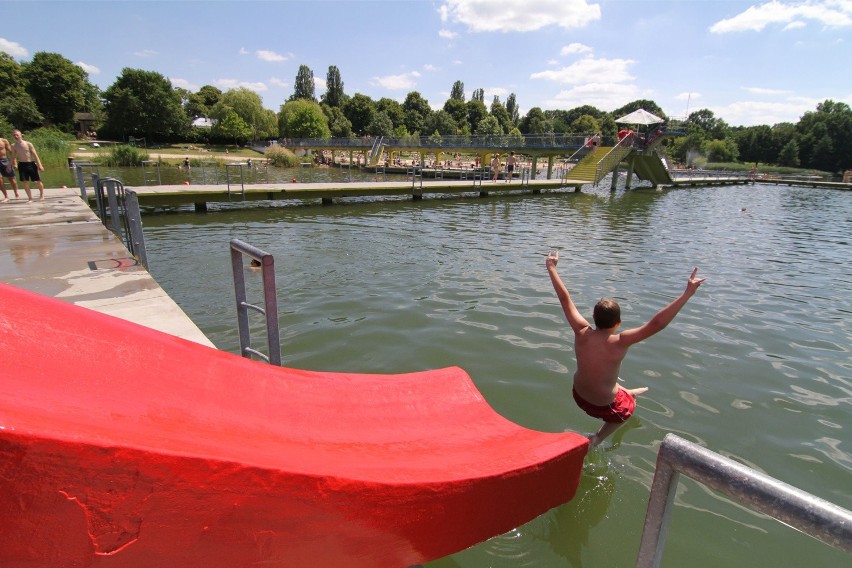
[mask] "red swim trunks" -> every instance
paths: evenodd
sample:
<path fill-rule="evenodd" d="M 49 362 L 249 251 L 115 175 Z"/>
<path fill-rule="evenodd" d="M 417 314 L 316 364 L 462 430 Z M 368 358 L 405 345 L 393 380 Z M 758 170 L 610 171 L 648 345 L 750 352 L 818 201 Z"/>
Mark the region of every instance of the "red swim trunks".
<path fill-rule="evenodd" d="M 592 417 L 599 418 L 609 423 L 620 423 L 624 422 L 633 414 L 635 407 L 635 398 L 624 389 L 619 387 L 614 401 L 609 405 L 602 406 L 591 404 L 580 396 L 576 391 L 572 389 L 572 393 L 575 401 L 579 407 Z"/>

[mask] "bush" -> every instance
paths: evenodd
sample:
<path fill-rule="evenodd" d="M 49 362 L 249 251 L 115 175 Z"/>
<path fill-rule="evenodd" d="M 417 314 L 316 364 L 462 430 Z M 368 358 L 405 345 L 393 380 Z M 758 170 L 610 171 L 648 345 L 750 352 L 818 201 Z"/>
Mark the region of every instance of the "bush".
<path fill-rule="evenodd" d="M 299 158 L 291 151 L 281 146 L 274 145 L 266 148 L 265 156 L 273 166 L 282 167 L 298 167 L 300 163 Z"/>
<path fill-rule="evenodd" d="M 143 160 L 148 160 L 148 153 L 135 147 L 127 145 L 117 145 L 110 148 L 108 154 L 100 156 L 100 160 L 104 165 L 112 167 L 120 167 L 139 166 Z"/>
<path fill-rule="evenodd" d="M 75 143 L 74 137 L 59 130 L 54 128 L 40 128 L 24 134 L 24 140 L 31 142 L 34 146 L 42 163 L 45 167 L 52 166 L 67 166 L 67 159 L 70 155 L 72 149 L 71 144 Z"/>

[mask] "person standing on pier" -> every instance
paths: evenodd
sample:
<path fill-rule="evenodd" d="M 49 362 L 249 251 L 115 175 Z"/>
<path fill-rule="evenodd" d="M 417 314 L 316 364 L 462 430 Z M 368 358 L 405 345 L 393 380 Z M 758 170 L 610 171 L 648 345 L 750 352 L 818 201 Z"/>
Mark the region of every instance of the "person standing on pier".
<path fill-rule="evenodd" d="M 499 154 L 495 154 L 491 162 L 492 174 L 492 182 L 496 182 L 498 178 L 501 164 Z"/>
<path fill-rule="evenodd" d="M 0 192 L 2 190 L 3 198 L 0 202 L 8 202 L 8 196 L 3 179 L 7 177 L 14 192 L 15 198 L 19 198 L 17 183 L 15 179 L 15 174 L 13 161 L 14 161 L 13 151 L 10 142 L 4 138 L 0 138 Z"/>
<path fill-rule="evenodd" d="M 509 183 L 511 182 L 513 175 L 514 168 L 516 163 L 516 159 L 513 151 L 510 153 L 506 163 L 507 171 L 506 182 Z"/>
<path fill-rule="evenodd" d="M 32 143 L 23 140 L 23 136 L 20 130 L 14 129 L 13 134 L 15 142 L 12 146 L 13 153 L 18 166 L 20 179 L 23 182 L 25 191 L 28 197 L 28 202 L 32 202 L 32 193 L 30 189 L 30 181 L 36 182 L 40 192 L 40 200 L 44 200 L 44 187 L 39 174 L 44 168 L 36 151 Z"/>
<path fill-rule="evenodd" d="M 590 446 L 595 447 L 619 428 L 632 415 L 635 408 L 635 396 L 648 391 L 647 387 L 625 389 L 618 384 L 620 367 L 629 347 L 662 331 L 674 318 L 705 280 L 696 276 L 698 269 L 694 268 L 683 293 L 642 326 L 616 333 L 621 322 L 619 305 L 613 299 L 603 298 L 595 305 L 593 315 L 594 329 L 578 311 L 556 269 L 558 250 L 555 255 L 549 251 L 546 261 L 546 267 L 560 303 L 574 333 L 577 368 L 573 381 L 573 397 L 578 406 L 589 415 L 603 420 L 603 424 L 596 433 L 588 435 Z"/>

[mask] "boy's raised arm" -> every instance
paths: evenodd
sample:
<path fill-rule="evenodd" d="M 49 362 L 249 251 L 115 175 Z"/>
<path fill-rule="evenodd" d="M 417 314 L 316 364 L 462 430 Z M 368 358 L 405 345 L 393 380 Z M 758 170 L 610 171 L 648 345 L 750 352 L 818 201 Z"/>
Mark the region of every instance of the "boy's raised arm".
<path fill-rule="evenodd" d="M 695 267 L 688 280 L 686 288 L 680 296 L 661 310 L 646 323 L 641 327 L 624 331 L 619 335 L 619 340 L 629 345 L 639 342 L 657 333 L 666 327 L 674 318 L 693 295 L 706 278 L 695 278 L 699 268 Z"/>
<path fill-rule="evenodd" d="M 568 291 L 557 272 L 556 267 L 558 260 L 558 250 L 555 255 L 550 250 L 546 260 L 546 266 L 552 283 L 564 312 L 574 332 L 577 333 L 582 329 L 590 326 L 587 320 L 580 314 L 572 300 Z"/>

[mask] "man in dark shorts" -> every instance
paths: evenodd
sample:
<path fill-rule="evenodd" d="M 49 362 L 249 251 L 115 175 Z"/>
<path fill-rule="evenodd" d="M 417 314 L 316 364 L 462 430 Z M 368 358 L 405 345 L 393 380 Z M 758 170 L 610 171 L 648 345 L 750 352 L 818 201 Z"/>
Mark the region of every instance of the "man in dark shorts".
<path fill-rule="evenodd" d="M 17 183 L 15 179 L 15 173 L 13 165 L 14 158 L 11 145 L 8 140 L 4 138 L 0 138 L 0 190 L 4 196 L 0 202 L 8 202 L 8 196 L 3 179 L 4 178 L 8 179 L 14 191 L 15 198 L 19 198 Z"/>
<path fill-rule="evenodd" d="M 43 166 L 37 153 L 32 143 L 23 140 L 22 132 L 17 129 L 13 131 L 15 142 L 12 146 L 14 156 L 18 166 L 20 181 L 22 181 L 28 197 L 28 202 L 32 202 L 32 194 L 30 188 L 30 182 L 33 181 L 37 183 L 40 193 L 40 200 L 44 200 L 44 187 L 40 177 L 39 172 L 44 170 Z"/>
<path fill-rule="evenodd" d="M 510 183 L 512 179 L 516 161 L 513 150 L 507 159 L 507 180 L 506 178 L 507 183 Z"/>

